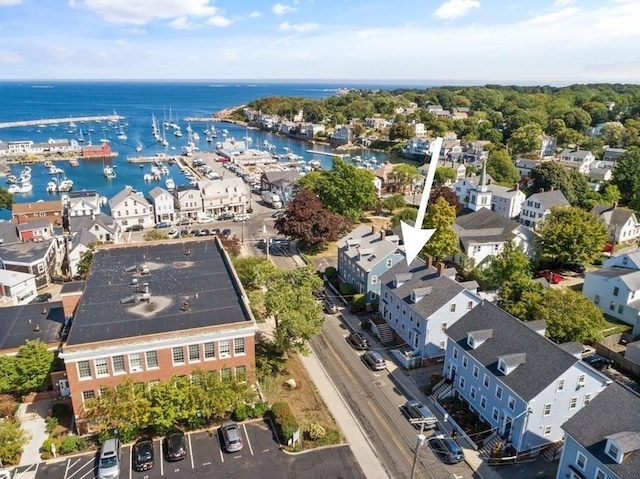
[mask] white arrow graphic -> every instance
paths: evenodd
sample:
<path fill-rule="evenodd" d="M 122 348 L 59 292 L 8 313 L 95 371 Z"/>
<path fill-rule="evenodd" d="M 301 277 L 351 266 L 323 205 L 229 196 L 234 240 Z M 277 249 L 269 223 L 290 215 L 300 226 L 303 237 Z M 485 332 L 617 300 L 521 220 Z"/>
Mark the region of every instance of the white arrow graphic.
<path fill-rule="evenodd" d="M 434 234 L 437 229 L 421 229 L 423 223 L 435 173 L 443 140 L 443 138 L 439 137 L 430 144 L 431 155 L 431 159 L 416 219 L 415 226 L 411 226 L 403 221 L 401 227 L 404 243 L 406 256 L 408 266 L 413 261 L 424 246 Z"/>

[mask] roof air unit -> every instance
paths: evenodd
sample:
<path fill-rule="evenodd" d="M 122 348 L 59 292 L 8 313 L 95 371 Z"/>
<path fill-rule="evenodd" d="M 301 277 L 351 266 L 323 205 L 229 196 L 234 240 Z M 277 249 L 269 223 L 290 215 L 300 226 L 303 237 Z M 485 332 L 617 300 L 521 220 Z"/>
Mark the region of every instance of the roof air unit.
<path fill-rule="evenodd" d="M 135 297 L 136 296 L 132 295 L 121 299 L 120 302 L 121 305 L 126 304 L 134 304 L 135 302 Z"/>

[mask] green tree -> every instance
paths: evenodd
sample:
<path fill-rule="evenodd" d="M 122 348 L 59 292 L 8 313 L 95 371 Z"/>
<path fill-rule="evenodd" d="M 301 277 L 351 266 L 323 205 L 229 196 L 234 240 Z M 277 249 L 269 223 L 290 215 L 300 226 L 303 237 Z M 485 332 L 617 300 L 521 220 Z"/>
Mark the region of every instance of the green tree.
<path fill-rule="evenodd" d="M 397 191 L 404 191 L 408 187 L 412 186 L 421 179 L 421 174 L 416 166 L 405 163 L 394 165 L 393 169 L 389 176 L 389 180 L 397 184 L 398 186 Z"/>
<path fill-rule="evenodd" d="M 458 242 L 458 238 L 452 227 L 456 216 L 455 207 L 451 206 L 444 198 L 440 197 L 436 202 L 428 207 L 423 224 L 424 228 L 436 229 L 437 230 L 422 250 L 420 256 L 431 255 L 435 261 L 440 261 L 453 254 L 459 251 Z"/>
<path fill-rule="evenodd" d="M 391 228 L 395 228 L 399 226 L 402 221 L 415 223 L 417 215 L 417 209 L 413 207 L 408 207 L 401 210 L 393 216 L 390 222 Z"/>
<path fill-rule="evenodd" d="M 0 187 L 0 209 L 11 209 L 13 202 L 13 194 L 9 193 L 7 189 Z"/>
<path fill-rule="evenodd" d="M 17 376 L 20 378 L 16 388 L 20 392 L 25 393 L 39 390 L 48 381 L 54 358 L 53 352 L 49 351 L 46 344 L 39 340 L 27 340 L 25 344 L 19 349 L 16 357 L 15 368 Z"/>
<path fill-rule="evenodd" d="M 538 235 L 536 239 L 538 257 L 543 260 L 552 262 L 556 264 L 569 263 L 592 263 L 600 256 L 603 248 L 609 236 L 606 226 L 599 218 L 577 207 L 553 207 L 548 217 L 541 222 L 537 231 Z"/>
<path fill-rule="evenodd" d="M 260 258 L 252 256 L 246 257 L 238 257 L 233 259 L 234 268 L 243 286 L 247 290 L 255 290 L 262 289 L 273 275 L 277 274 L 277 270 L 275 266 L 264 258 Z"/>
<path fill-rule="evenodd" d="M 563 343 L 573 341 L 584 343 L 591 343 L 602 339 L 604 330 L 606 326 L 602 313 L 591 301 L 580 293 L 567 288 L 557 289 L 549 288 L 544 293 L 541 301 L 531 302 L 528 305 L 534 318 L 546 321 L 546 336 L 557 343 Z"/>
<path fill-rule="evenodd" d="M 319 172 L 314 172 L 304 176 L 300 181 L 301 186 L 314 192 L 319 198 L 322 205 L 334 214 L 342 215 L 355 222 L 359 222 L 364 216 L 364 210 L 373 207 L 377 202 L 377 198 L 372 173 L 367 170 L 359 169 L 352 165 L 347 164 L 343 159 L 336 157 L 333 161 L 332 169 Z"/>
<path fill-rule="evenodd" d="M 506 283 L 531 278 L 531 266 L 528 258 L 511 239 L 505 243 L 503 250 L 496 256 L 491 259 L 487 267 L 481 270 L 475 270 L 474 273 L 482 280 L 492 287 L 498 287 Z"/>
<path fill-rule="evenodd" d="M 86 279 L 90 270 L 94 254 L 94 250 L 91 244 L 90 244 L 88 249 L 82 253 L 81 257 L 78 263 L 76 268 L 78 276 L 82 279 Z"/>
<path fill-rule="evenodd" d="M 618 157 L 613 173 L 612 183 L 617 186 L 620 192 L 622 202 L 636 209 L 640 204 L 640 171 L 640 148 L 636 146 L 632 146 L 624 153 Z"/>
<path fill-rule="evenodd" d="M 548 191 L 555 189 L 560 189 L 571 205 L 576 204 L 576 198 L 573 186 L 569 177 L 569 173 L 558 162 L 548 161 L 537 165 L 531 170 L 531 185 L 529 189 L 532 194 L 541 190 Z"/>
<path fill-rule="evenodd" d="M 265 296 L 265 305 L 267 313 L 275 318 L 276 326 L 274 335 L 275 345 L 284 356 L 294 351 L 306 354 L 308 350 L 307 342 L 317 335 L 324 322 L 324 317 L 320 306 L 313 296 L 322 286 L 322 281 L 311 267 L 304 267 L 293 270 L 281 271 L 279 275 L 269 281 L 268 290 Z"/>
<path fill-rule="evenodd" d="M 443 185 L 449 182 L 454 182 L 457 177 L 457 173 L 453 168 L 444 166 L 437 166 L 435 172 L 433 181 L 434 185 Z"/>
<path fill-rule="evenodd" d="M 395 210 L 406 207 L 406 201 L 403 194 L 395 194 L 390 196 L 383 199 L 382 201 L 382 205 L 385 210 L 389 211 L 390 214 L 393 214 Z"/>
<path fill-rule="evenodd" d="M 16 368 L 16 358 L 13 356 L 0 355 L 0 393 L 8 393 L 15 392 L 20 380 Z"/>
<path fill-rule="evenodd" d="M 489 154 L 487 162 L 487 172 L 494 180 L 500 184 L 508 186 L 512 186 L 520 180 L 520 175 L 509 154 L 505 149 L 494 149 Z"/>
<path fill-rule="evenodd" d="M 277 232 L 299 242 L 299 246 L 306 251 L 317 251 L 323 249 L 328 242 L 335 241 L 349 230 L 351 223 L 346 217 L 338 214 L 333 214 L 327 209 L 323 207 L 315 193 L 303 188 L 287 206 L 286 214 L 277 219 L 274 226 Z"/>
<path fill-rule="evenodd" d="M 515 130 L 509 139 L 508 143 L 512 153 L 515 154 L 533 152 L 541 149 L 542 143 L 542 135 L 543 131 L 541 126 L 536 123 L 529 123 L 522 126 Z"/>
<path fill-rule="evenodd" d="M 30 437 L 26 432 L 21 429 L 20 422 L 11 416 L 0 421 L 0 459 L 4 465 L 17 465 L 23 449 Z"/>

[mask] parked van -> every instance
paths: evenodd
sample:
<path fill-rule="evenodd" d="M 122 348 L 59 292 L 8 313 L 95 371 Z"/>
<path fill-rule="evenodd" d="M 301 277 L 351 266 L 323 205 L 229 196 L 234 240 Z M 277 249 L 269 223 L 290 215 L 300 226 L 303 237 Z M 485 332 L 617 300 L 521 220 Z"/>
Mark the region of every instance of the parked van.
<path fill-rule="evenodd" d="M 107 439 L 101 446 L 100 453 L 97 478 L 100 479 L 110 479 L 119 478 L 120 474 L 120 461 L 121 457 L 120 442 L 116 437 L 111 439 Z"/>
<path fill-rule="evenodd" d="M 458 443 L 452 438 L 448 436 L 444 432 L 436 430 L 433 435 L 428 441 L 430 447 L 436 456 L 445 464 L 455 464 L 461 462 L 464 458 L 464 452 Z"/>
<path fill-rule="evenodd" d="M 386 369 L 386 361 L 378 352 L 374 351 L 366 351 L 362 357 L 362 359 L 372 370 L 377 371 Z"/>

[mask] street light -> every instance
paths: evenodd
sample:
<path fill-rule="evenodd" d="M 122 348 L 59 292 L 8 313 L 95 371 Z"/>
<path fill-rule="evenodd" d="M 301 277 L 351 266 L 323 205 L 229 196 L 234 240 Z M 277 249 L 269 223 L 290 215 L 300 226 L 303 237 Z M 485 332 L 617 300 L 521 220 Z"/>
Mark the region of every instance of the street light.
<path fill-rule="evenodd" d="M 419 452 L 420 447 L 434 439 L 443 439 L 445 435 L 439 434 L 428 438 L 423 434 L 425 423 L 430 422 L 430 419 L 422 418 L 409 420 L 413 424 L 420 424 L 420 432 L 417 437 L 417 441 L 415 450 L 410 478 L 414 479 L 416 470 L 417 463 Z"/>

